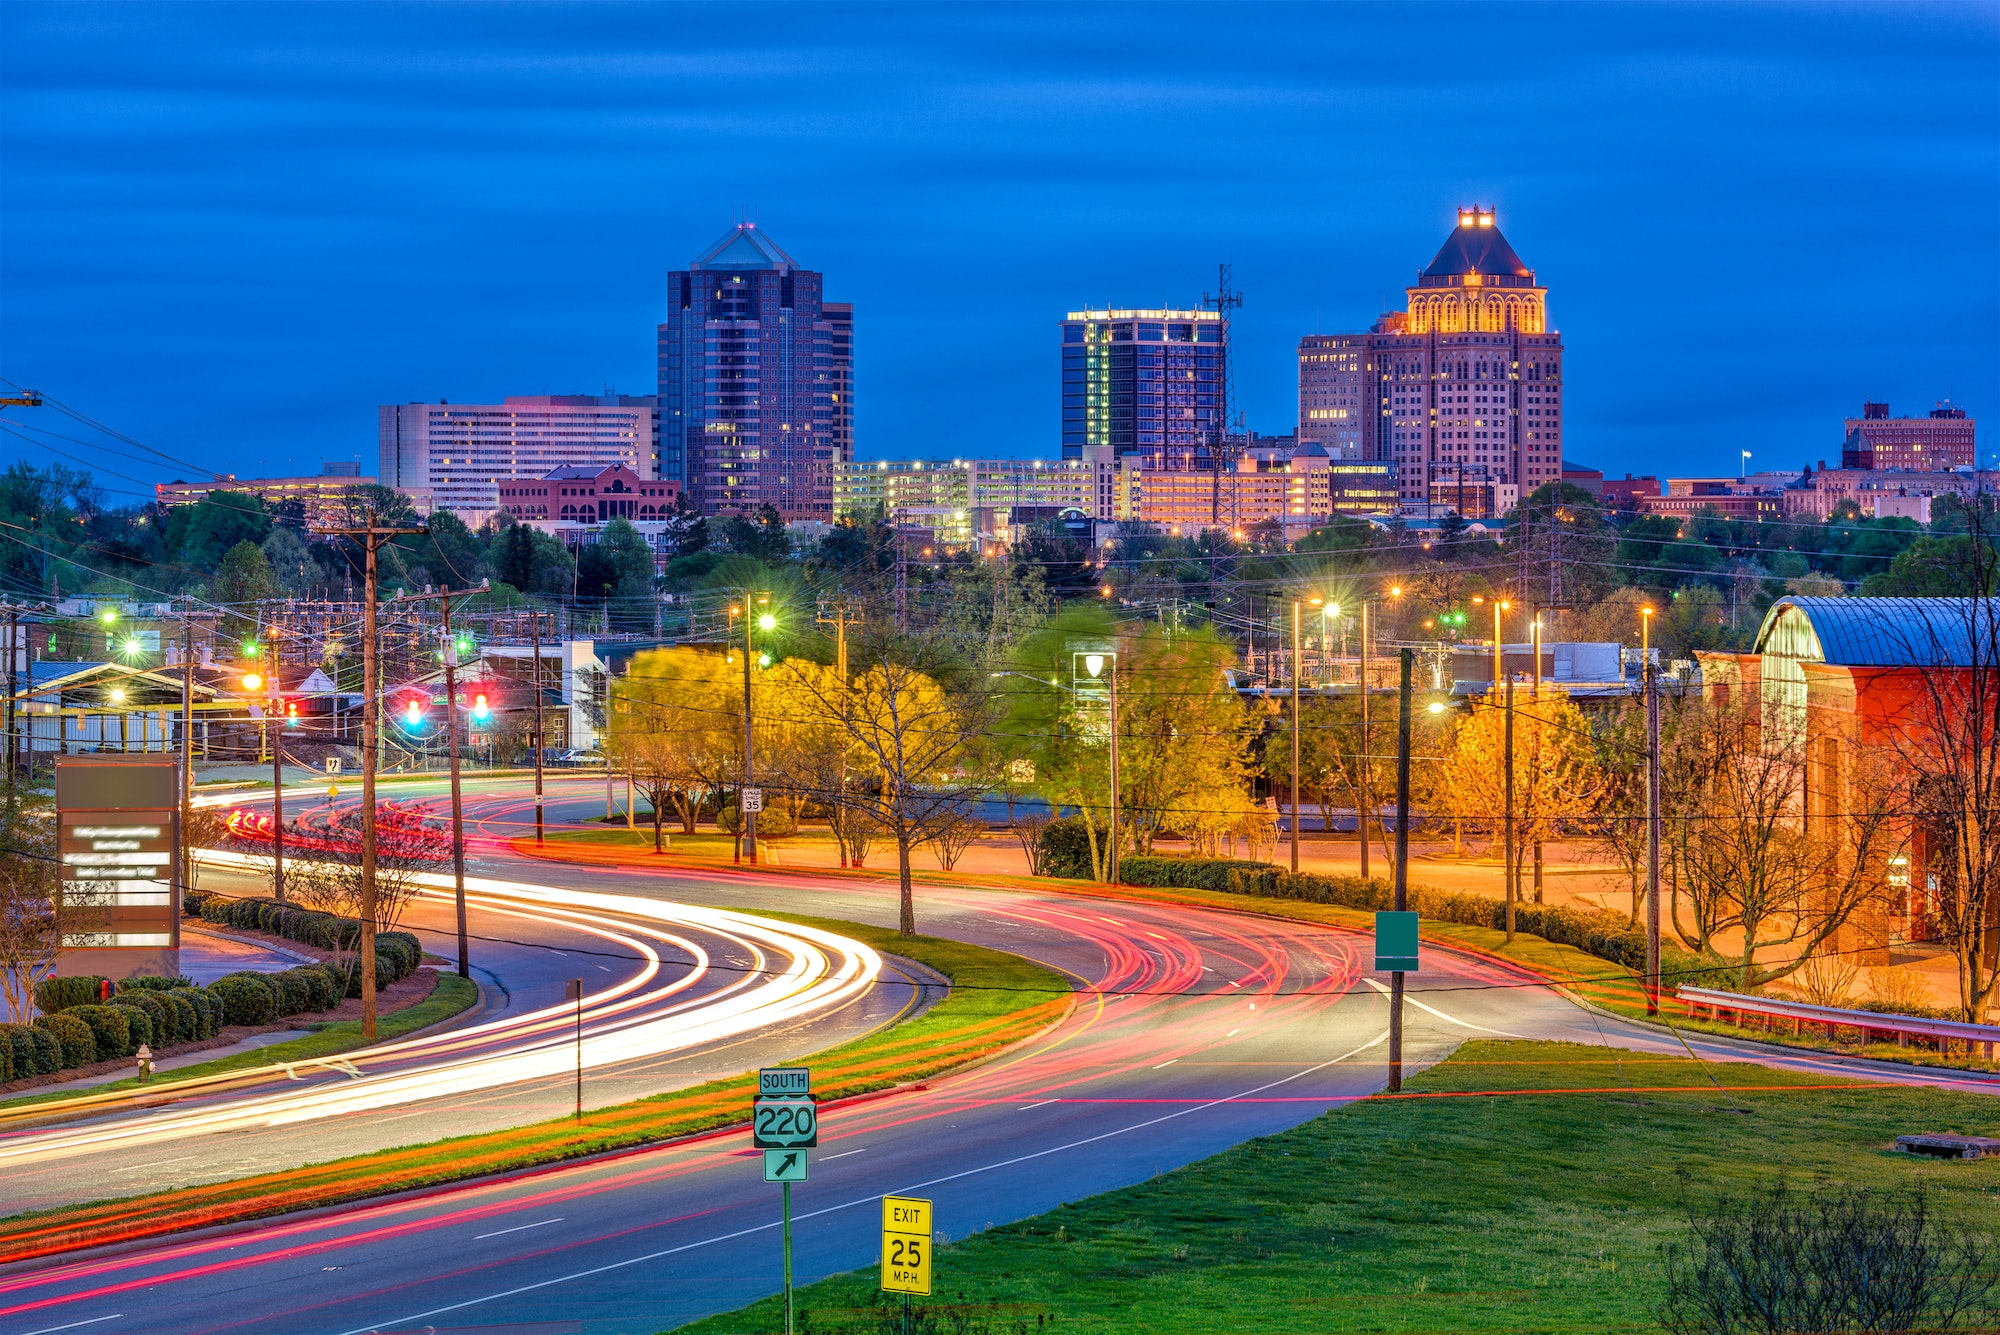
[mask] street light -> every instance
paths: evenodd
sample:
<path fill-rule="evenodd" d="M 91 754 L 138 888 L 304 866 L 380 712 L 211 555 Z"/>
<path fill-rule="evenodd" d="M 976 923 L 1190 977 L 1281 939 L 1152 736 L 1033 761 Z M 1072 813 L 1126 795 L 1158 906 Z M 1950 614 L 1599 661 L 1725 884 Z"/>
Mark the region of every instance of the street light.
<path fill-rule="evenodd" d="M 761 806 L 761 793 L 755 789 L 752 687 L 752 663 L 754 658 L 760 667 L 770 666 L 769 654 L 757 654 L 752 639 L 753 627 L 772 632 L 778 625 L 776 615 L 767 610 L 753 617 L 748 613 L 754 596 L 746 590 L 741 610 L 744 616 L 743 707 L 744 714 L 743 779 L 739 789 L 738 816 L 740 828 L 734 861 L 748 860 L 752 866 L 757 864 L 756 832 L 756 812 L 750 809 L 754 792 L 756 805 Z M 765 592 L 754 595 L 757 604 L 768 606 L 771 594 Z M 732 605 L 730 613 L 736 615 L 739 609 Z"/>
<path fill-rule="evenodd" d="M 1088 653 L 1080 655 L 1087 674 L 1094 680 L 1107 676 L 1109 691 L 1109 742 L 1108 755 L 1110 786 L 1109 817 L 1109 835 L 1107 859 L 1108 882 L 1115 885 L 1119 880 L 1119 812 L 1118 707 L 1116 661 L 1116 653 Z"/>
<path fill-rule="evenodd" d="M 1655 609 L 1648 605 L 1639 609 L 1642 620 L 1642 672 L 1644 663 L 1650 661 L 1649 644 L 1650 619 L 1655 613 Z"/>

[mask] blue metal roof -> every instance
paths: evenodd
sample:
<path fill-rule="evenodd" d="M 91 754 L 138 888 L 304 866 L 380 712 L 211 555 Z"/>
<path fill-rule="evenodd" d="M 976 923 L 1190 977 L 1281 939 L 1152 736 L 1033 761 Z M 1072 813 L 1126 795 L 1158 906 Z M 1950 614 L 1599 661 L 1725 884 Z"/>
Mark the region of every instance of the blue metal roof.
<path fill-rule="evenodd" d="M 1973 667 L 1975 645 L 1980 646 L 1979 664 L 2000 665 L 2000 601 L 1964 598 L 1866 598 L 1786 596 L 1772 606 L 1758 632 L 1755 650 L 1842 666 L 1875 667 Z M 1787 648 L 1783 643 L 1802 618 L 1817 642 L 1818 654 Z"/>

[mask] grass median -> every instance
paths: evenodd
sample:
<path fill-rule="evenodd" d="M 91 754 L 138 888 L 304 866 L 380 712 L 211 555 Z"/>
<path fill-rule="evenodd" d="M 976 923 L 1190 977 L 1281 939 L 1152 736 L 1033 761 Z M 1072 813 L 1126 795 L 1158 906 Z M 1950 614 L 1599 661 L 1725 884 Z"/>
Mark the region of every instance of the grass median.
<path fill-rule="evenodd" d="M 1088 1198 L 959 1240 L 938 1239 L 934 1298 L 919 1300 L 921 1329 L 988 1335 L 1045 1330 L 1201 1335 L 1216 1331 L 1551 1332 L 1591 1335 L 1658 1329 L 1663 1243 L 1684 1233 L 1683 1199 L 1785 1177 L 1803 1187 L 1823 1178 L 1860 1187 L 1924 1183 L 1946 1228 L 1993 1232 L 2000 1217 L 2000 1163 L 1923 1160 L 1893 1152 L 1894 1135 L 1922 1129 L 1993 1134 L 2000 1104 L 1983 1096 L 1819 1079 L 1746 1064 L 1715 1065 L 1569 1044 L 1478 1040 L 1412 1081 L 1403 1095 L 1366 1098 L 1286 1133 L 1264 1137 L 1136 1187 Z M 871 1267 L 803 1288 L 798 1301 L 813 1335 L 858 1335 L 894 1329 Z M 782 1313 L 772 1301 L 680 1328 L 680 1335 L 746 1335 L 783 1329 Z"/>
<path fill-rule="evenodd" d="M 756 1075 L 745 1074 L 568 1118 L 388 1150 L 215 1184 L 20 1215 L 0 1221 L 0 1263 L 38 1258 L 91 1246 L 154 1237 L 236 1220 L 263 1217 L 556 1162 L 686 1136 L 747 1120 Z M 1031 1036 L 1065 1017 L 1073 1001 L 1068 980 L 1016 955 L 930 937 L 903 938 L 886 928 L 795 915 L 759 914 L 832 931 L 925 965 L 953 981 L 947 998 L 923 1013 L 851 1042 L 811 1055 L 815 1092 L 823 1099 L 850 1097 L 916 1080 L 968 1063 Z"/>

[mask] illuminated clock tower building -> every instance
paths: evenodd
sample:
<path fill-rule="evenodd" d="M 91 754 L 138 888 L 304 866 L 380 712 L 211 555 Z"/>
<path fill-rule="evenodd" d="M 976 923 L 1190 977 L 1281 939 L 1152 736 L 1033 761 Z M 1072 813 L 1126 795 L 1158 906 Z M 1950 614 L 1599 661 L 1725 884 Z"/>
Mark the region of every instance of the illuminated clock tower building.
<path fill-rule="evenodd" d="M 1368 333 L 1308 336 L 1300 341 L 1299 440 L 1322 443 L 1333 456 L 1395 462 L 1404 507 L 1460 509 L 1469 484 L 1497 514 L 1561 475 L 1562 343 L 1547 321 L 1546 290 L 1501 234 L 1491 209 L 1464 208 L 1440 251 L 1407 290 L 1407 311 L 1383 315 Z"/>

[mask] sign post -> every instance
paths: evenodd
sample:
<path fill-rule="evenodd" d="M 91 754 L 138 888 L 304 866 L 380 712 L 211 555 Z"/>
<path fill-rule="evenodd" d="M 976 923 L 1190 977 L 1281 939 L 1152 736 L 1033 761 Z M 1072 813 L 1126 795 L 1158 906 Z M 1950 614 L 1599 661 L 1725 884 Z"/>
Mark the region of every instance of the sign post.
<path fill-rule="evenodd" d="M 801 1066 L 760 1069 L 758 1092 L 753 1102 L 753 1145 L 764 1151 L 764 1180 L 782 1185 L 783 1279 L 786 1335 L 794 1335 L 791 1184 L 808 1180 L 808 1150 L 817 1146 L 817 1107 L 810 1090 L 810 1070 Z"/>
<path fill-rule="evenodd" d="M 180 767 L 174 758 L 150 760 L 60 756 L 56 766 L 56 802 L 59 825 L 60 878 L 55 907 L 59 949 L 58 974 L 98 974 L 118 980 L 135 975 L 177 977 L 180 907 L 173 871 L 180 859 Z"/>
<path fill-rule="evenodd" d="M 577 1120 L 581 1121 L 582 1107 L 581 1103 L 583 1060 L 582 1056 L 583 980 L 577 979 L 566 982 L 566 999 L 576 1002 L 575 1019 L 575 1114 Z"/>
<path fill-rule="evenodd" d="M 880 1289 L 903 1294 L 904 1331 L 908 1335 L 911 1323 L 910 1294 L 929 1295 L 932 1291 L 932 1202 L 927 1199 L 886 1196 L 882 1198 L 883 1208 Z"/>

